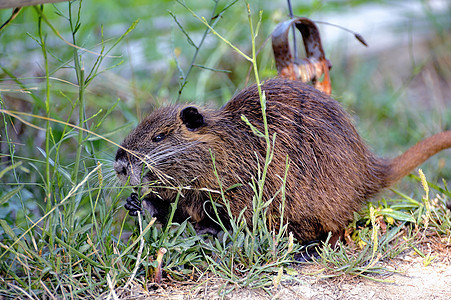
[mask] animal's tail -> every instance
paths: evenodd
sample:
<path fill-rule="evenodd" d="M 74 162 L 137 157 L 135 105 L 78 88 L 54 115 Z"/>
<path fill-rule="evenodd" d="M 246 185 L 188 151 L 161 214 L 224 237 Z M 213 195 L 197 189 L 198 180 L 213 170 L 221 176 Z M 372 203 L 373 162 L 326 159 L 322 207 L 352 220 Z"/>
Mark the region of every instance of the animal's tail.
<path fill-rule="evenodd" d="M 390 171 L 387 177 L 387 186 L 391 185 L 410 173 L 413 169 L 425 161 L 430 157 L 443 150 L 451 147 L 451 129 L 434 135 L 418 143 L 402 154 L 392 160 L 390 164 Z"/>

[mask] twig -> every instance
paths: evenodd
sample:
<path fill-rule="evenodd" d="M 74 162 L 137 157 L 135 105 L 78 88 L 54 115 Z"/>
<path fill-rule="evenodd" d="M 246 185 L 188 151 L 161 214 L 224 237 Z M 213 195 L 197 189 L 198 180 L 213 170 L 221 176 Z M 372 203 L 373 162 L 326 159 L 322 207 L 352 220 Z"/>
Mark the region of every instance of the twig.
<path fill-rule="evenodd" d="M 294 60 L 297 61 L 298 57 L 297 47 L 296 38 L 296 30 L 294 22 L 292 25 L 293 39 L 293 44 Z M 291 0 L 287 0 L 288 4 L 289 14 L 290 18 L 293 18 L 294 16 L 292 7 L 291 2 Z"/>
<path fill-rule="evenodd" d="M 135 267 L 130 277 L 124 287 L 125 290 L 131 283 L 135 277 L 137 272 L 140 265 L 140 260 L 142 253 L 144 245 L 144 238 L 142 235 L 142 219 L 141 214 L 138 210 L 138 220 L 140 232 L 140 245 L 137 256 Z"/>
<path fill-rule="evenodd" d="M 155 283 L 159 284 L 161 283 L 162 275 L 162 269 L 163 257 L 167 250 L 166 248 L 160 248 L 158 252 L 156 262 L 157 260 L 157 267 L 155 271 Z"/>

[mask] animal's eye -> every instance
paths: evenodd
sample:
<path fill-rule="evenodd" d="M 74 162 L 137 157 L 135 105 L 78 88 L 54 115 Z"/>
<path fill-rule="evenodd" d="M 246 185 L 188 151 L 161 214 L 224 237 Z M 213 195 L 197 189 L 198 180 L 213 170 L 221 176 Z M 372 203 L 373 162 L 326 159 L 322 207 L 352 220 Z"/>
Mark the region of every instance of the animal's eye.
<path fill-rule="evenodd" d="M 152 141 L 155 142 L 159 142 L 165 138 L 167 136 L 163 133 L 161 133 L 157 135 L 152 138 Z"/>

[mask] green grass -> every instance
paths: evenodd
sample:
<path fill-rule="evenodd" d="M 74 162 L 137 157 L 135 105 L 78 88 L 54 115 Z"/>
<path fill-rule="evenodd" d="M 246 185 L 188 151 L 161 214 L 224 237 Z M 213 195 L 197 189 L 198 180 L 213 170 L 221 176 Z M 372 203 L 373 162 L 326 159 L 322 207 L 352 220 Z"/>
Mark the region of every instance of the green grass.
<path fill-rule="evenodd" d="M 169 250 L 164 256 L 164 272 L 174 280 L 202 282 L 207 273 L 223 279 L 219 293 L 224 295 L 237 287 L 264 288 L 269 294 L 276 283 L 289 276 L 293 254 L 301 250 L 282 226 L 275 231 L 268 228 L 261 194 L 265 179 L 265 169 L 271 160 L 272 139 L 267 132 L 259 133 L 267 140 L 268 150 L 262 174 L 254 184 L 253 224 L 246 225 L 241 216 L 231 220 L 233 230 L 214 237 L 198 237 L 189 222 L 166 227 L 155 224 L 149 217 L 136 219 L 128 217 L 122 206 L 131 189 L 118 184 L 111 166 L 118 144 L 133 126 L 152 108 L 177 101 L 191 101 L 220 106 L 248 81 L 252 82 L 276 75 L 269 42 L 256 54 L 278 21 L 284 20 L 285 3 L 269 4 L 261 0 L 252 2 L 250 19 L 244 2 L 222 1 L 177 3 L 172 1 L 84 1 L 26 8 L 0 35 L 0 103 L 1 107 L 0 176 L 0 296 L 15 298 L 97 298 L 134 285 L 148 286 L 155 276 L 157 252 L 161 247 Z M 426 42 L 426 53 L 422 62 L 409 65 L 407 77 L 399 77 L 384 63 L 384 57 L 356 58 L 330 55 L 334 66 L 332 77 L 334 95 L 358 118 L 357 124 L 361 133 L 380 154 L 395 154 L 427 135 L 450 127 L 451 111 L 446 103 L 438 100 L 442 95 L 429 80 L 424 86 L 439 105 L 423 103 L 409 97 L 410 83 L 430 75 L 446 85 L 451 77 L 445 64 L 449 63 L 450 29 L 434 22 L 436 16 L 430 16 L 432 37 Z M 334 250 L 324 246 L 318 261 L 327 271 L 326 276 L 350 275 L 373 276 L 383 271 L 378 261 L 398 256 L 404 249 L 413 249 L 423 257 L 425 265 L 433 262 L 433 255 L 420 247 L 430 234 L 450 236 L 450 219 L 444 205 L 451 196 L 441 178 L 451 178 L 445 152 L 422 167 L 430 181 L 429 192 L 420 179 L 403 180 L 396 193 L 385 193 L 357 214 L 351 226 L 349 244 Z M 315 1 L 309 6 L 295 6 L 295 14 L 302 15 L 343 9 L 338 3 L 322 4 Z M 0 19 L 5 21 L 11 12 L 3 9 Z M 418 113 L 408 101 L 416 101 L 422 113 Z"/>
<path fill-rule="evenodd" d="M 420 198 L 408 196 L 400 192 L 394 191 L 400 198 L 381 199 L 377 203 L 371 202 L 359 213 L 355 213 L 355 220 L 348 227 L 347 245 L 340 244 L 336 249 L 331 249 L 330 245 L 325 245 L 319 253 L 320 257 L 315 261 L 324 267 L 324 276 L 329 277 L 334 277 L 346 274 L 360 276 L 372 279 L 379 280 L 378 276 L 368 276 L 385 274 L 397 270 L 387 268 L 377 263 L 380 261 L 395 258 L 404 251 L 409 249 L 414 251 L 423 258 L 424 265 L 430 264 L 433 259 L 431 252 L 425 253 L 420 249 L 424 243 L 431 243 L 430 236 L 437 236 L 450 237 L 451 231 L 451 221 L 449 212 L 446 208 L 446 202 L 451 198 L 451 193 L 447 190 L 446 183 L 444 188 L 435 187 L 434 199 L 431 199 L 432 190 L 421 169 L 418 179 L 421 183 L 423 194 Z"/>

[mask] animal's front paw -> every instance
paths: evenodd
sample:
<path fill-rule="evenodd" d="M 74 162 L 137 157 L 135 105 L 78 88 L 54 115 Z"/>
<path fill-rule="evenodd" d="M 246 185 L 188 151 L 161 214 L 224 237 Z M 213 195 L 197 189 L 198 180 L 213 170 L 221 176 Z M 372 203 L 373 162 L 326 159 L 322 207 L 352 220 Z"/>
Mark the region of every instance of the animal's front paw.
<path fill-rule="evenodd" d="M 139 198 L 138 194 L 134 193 L 132 193 L 126 200 L 126 202 L 124 206 L 124 208 L 128 210 L 130 216 L 136 216 L 138 215 L 138 211 L 141 212 L 142 212 L 141 202 L 139 199 Z"/>

